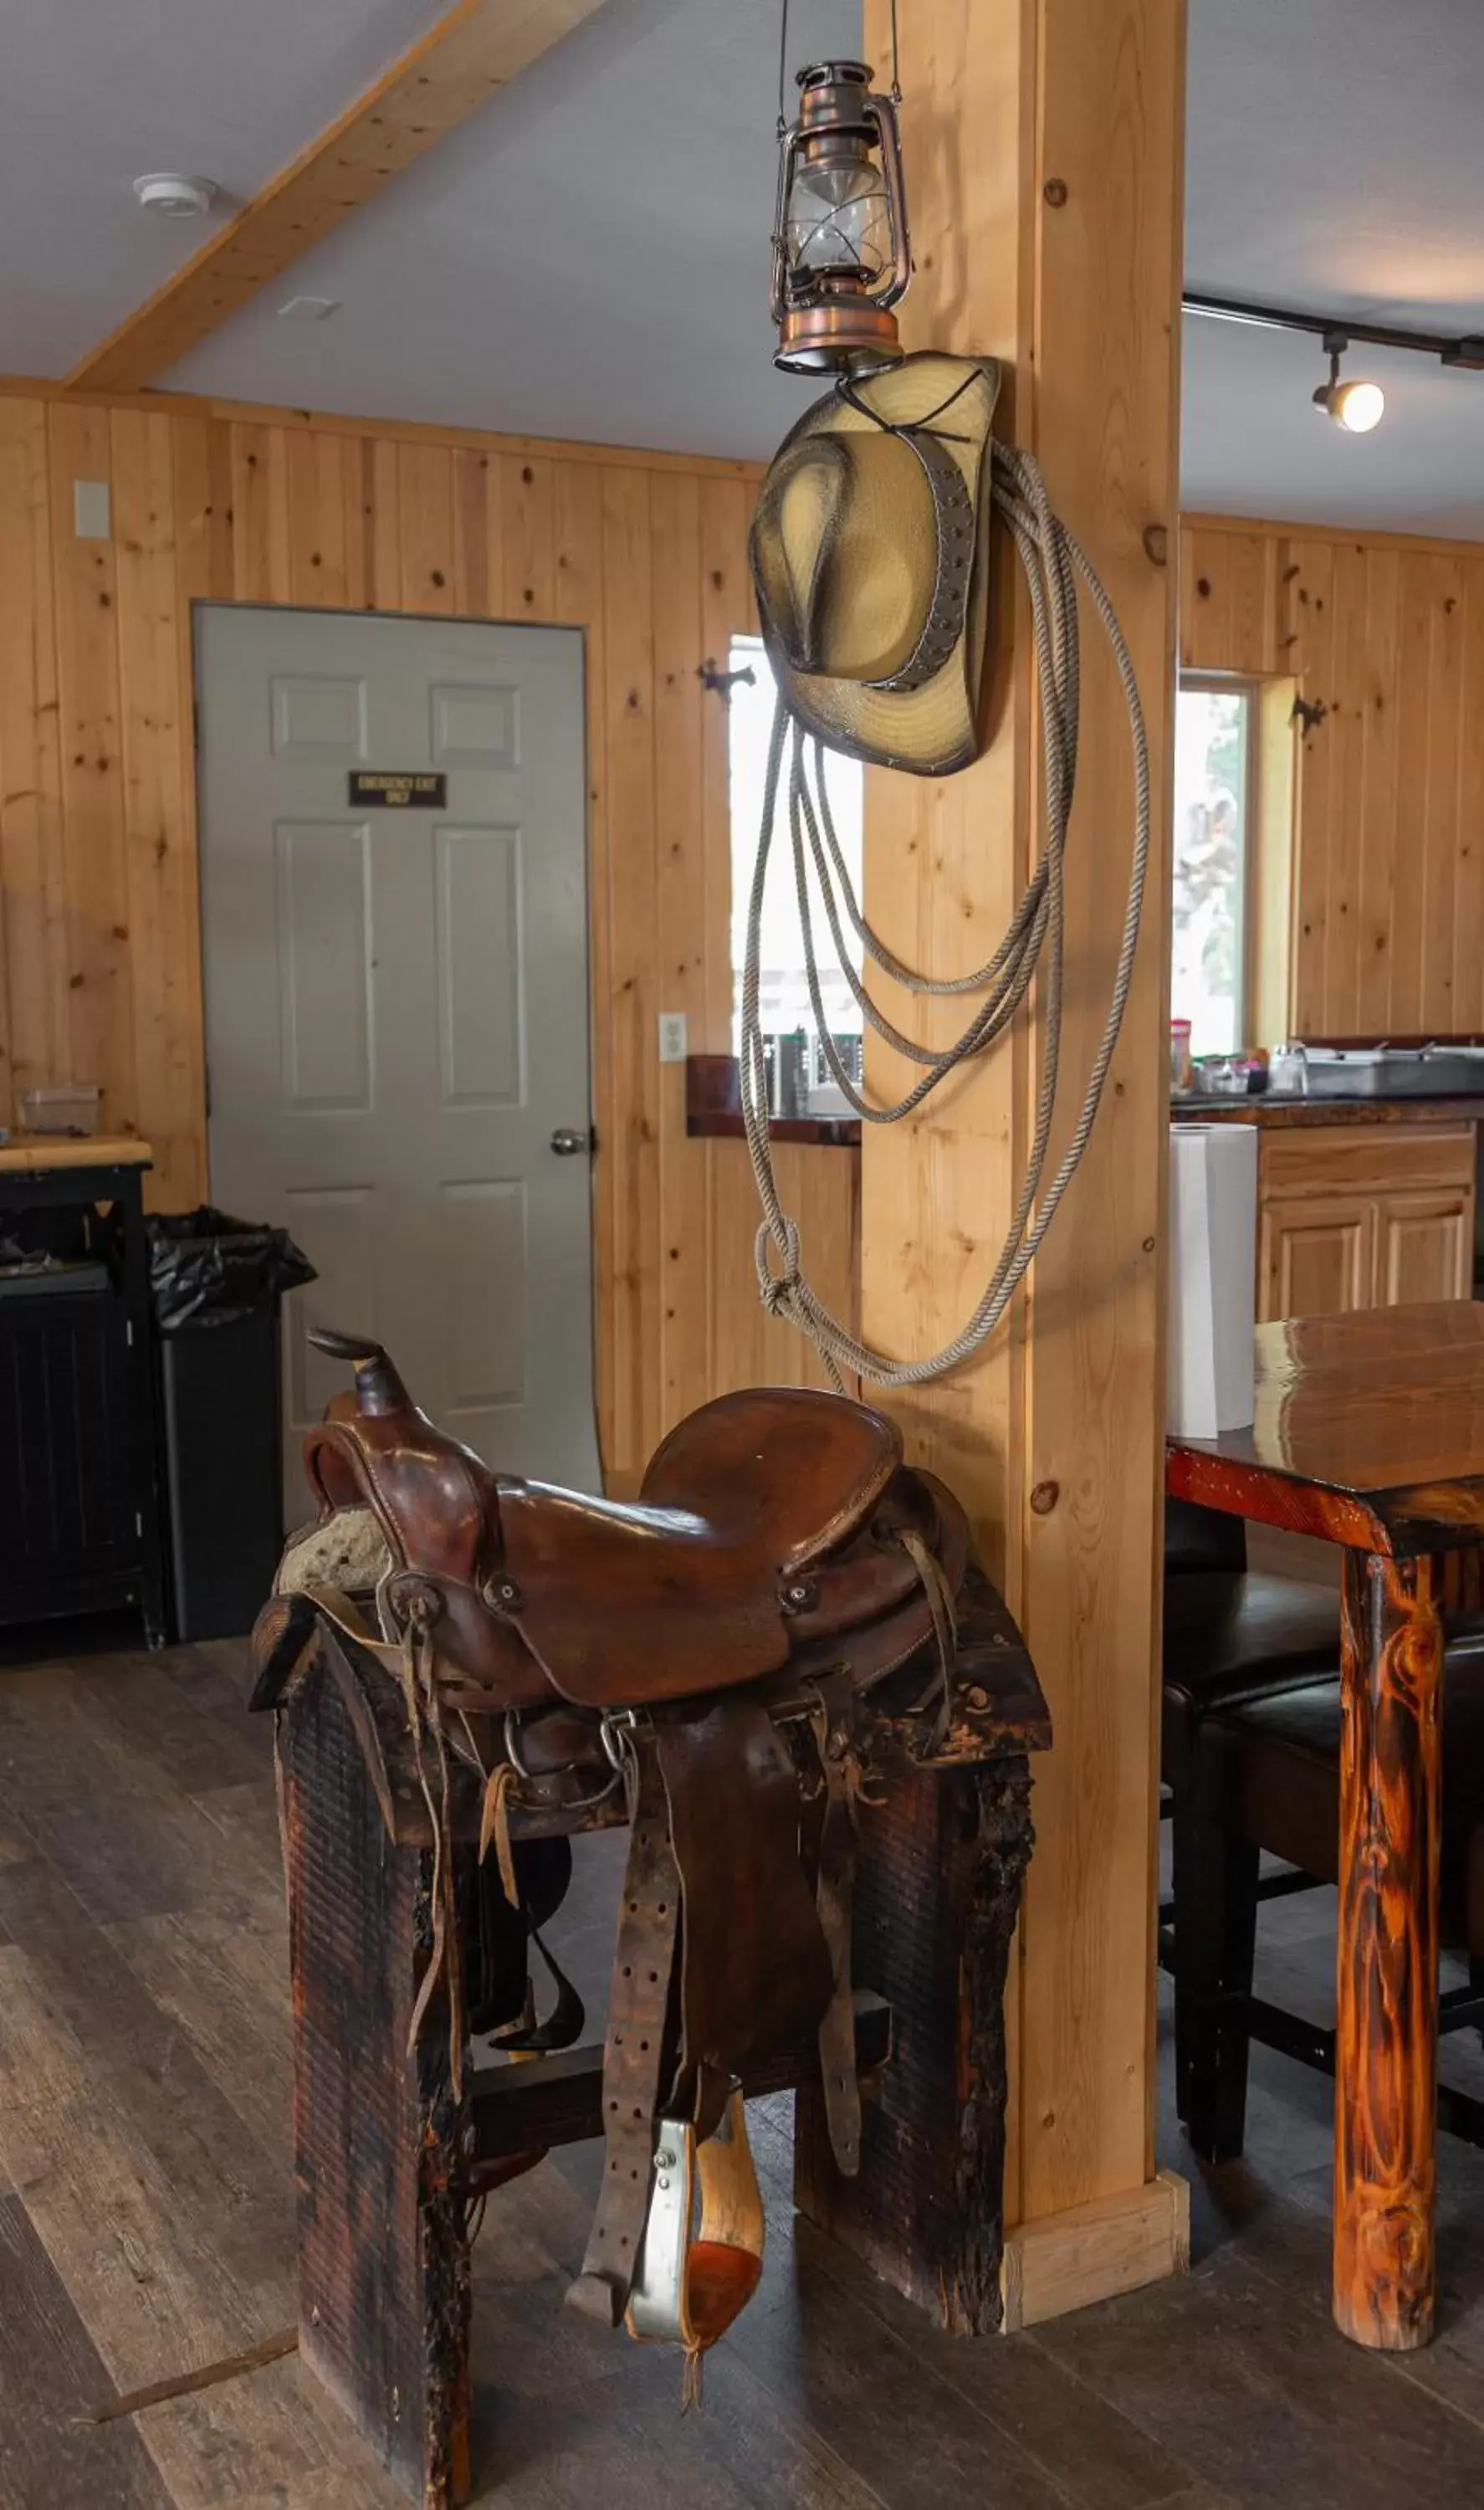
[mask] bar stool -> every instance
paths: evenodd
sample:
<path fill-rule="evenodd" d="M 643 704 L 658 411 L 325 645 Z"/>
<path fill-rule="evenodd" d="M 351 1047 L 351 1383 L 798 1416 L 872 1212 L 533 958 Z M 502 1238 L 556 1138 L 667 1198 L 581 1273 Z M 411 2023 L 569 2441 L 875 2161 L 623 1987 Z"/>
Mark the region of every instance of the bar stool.
<path fill-rule="evenodd" d="M 1338 1880 L 1338 1782 L 1341 1729 L 1338 1597 L 1332 1590 L 1245 1571 L 1242 1524 L 1172 1502 L 1165 1598 L 1164 1772 L 1171 1799 L 1173 1889 L 1160 1952 L 1175 1979 L 1177 2108 L 1195 2151 L 1212 2162 L 1233 2158 L 1242 2149 L 1249 2045 L 1254 2036 L 1304 2062 L 1333 2071 L 1333 2034 L 1252 1994 L 1257 1920 L 1262 1901 Z M 1441 1997 L 1440 2029 L 1484 2025 L 1484 1621 L 1463 1617 L 1450 1623 L 1443 1709 L 1445 1809 L 1441 1858 L 1442 1938 L 1470 1956 L 1471 1985 Z M 1474 2141 L 1484 2140 L 1484 2111 L 1461 2094 L 1442 2093 L 1439 2118 Z M 1282 1859 L 1284 1871 L 1262 1877 L 1262 1855 Z"/>

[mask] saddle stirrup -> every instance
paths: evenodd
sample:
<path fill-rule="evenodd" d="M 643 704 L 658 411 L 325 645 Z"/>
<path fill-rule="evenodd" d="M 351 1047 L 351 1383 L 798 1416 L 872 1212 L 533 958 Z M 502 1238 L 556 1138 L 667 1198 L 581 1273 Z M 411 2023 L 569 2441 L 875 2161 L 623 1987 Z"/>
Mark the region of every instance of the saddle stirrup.
<path fill-rule="evenodd" d="M 765 2238 L 764 2210 L 746 2130 L 742 2093 L 733 2089 L 715 2133 L 702 2142 L 690 2121 L 662 2118 L 656 2126 L 651 2188 L 642 2248 L 625 2320 L 628 2334 L 637 2340 L 675 2342 L 685 2348 L 687 2401 L 699 2395 L 699 2363 L 751 2299 L 760 2279 Z M 692 2226 L 699 2195 L 699 2223 Z"/>

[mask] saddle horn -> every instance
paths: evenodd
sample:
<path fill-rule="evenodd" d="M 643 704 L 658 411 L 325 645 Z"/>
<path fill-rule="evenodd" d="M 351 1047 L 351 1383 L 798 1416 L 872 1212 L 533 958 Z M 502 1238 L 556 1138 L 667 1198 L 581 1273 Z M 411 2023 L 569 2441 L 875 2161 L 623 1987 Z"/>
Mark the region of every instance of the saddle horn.
<path fill-rule="evenodd" d="M 362 1415 L 374 1416 L 411 1409 L 411 1399 L 397 1368 L 384 1348 L 375 1341 L 323 1327 L 309 1327 L 307 1337 L 312 1346 L 330 1356 L 349 1361 L 354 1369 L 358 1408 Z"/>

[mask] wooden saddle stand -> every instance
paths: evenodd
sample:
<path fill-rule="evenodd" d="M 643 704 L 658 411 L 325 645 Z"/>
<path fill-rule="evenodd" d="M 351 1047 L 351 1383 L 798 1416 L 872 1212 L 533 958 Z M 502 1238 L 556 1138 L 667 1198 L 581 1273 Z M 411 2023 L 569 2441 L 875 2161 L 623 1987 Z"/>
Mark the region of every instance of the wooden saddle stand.
<path fill-rule="evenodd" d="M 1031 1838 L 1027 1754 L 1050 1740 L 1045 1702 L 1014 1624 L 971 1557 L 963 1511 L 935 1479 L 904 1467 L 894 1425 L 846 1398 L 782 1388 L 732 1393 L 684 1420 L 657 1450 L 631 1507 L 494 1474 L 419 1412 L 379 1346 L 316 1334 L 356 1375 L 304 1450 L 320 1521 L 291 1542 L 254 1635 L 255 1707 L 275 1710 L 291 1922 L 300 2348 L 413 2500 L 438 2510 L 469 2493 L 471 2225 L 479 2199 L 561 2143 L 603 2135 L 607 2166 L 573 2305 L 604 2325 L 682 2347 L 691 2393 L 704 2356 L 757 2286 L 764 2217 L 745 2134 L 744 2097 L 797 2086 L 796 2200 L 903 2291 L 966 2333 L 998 2325 L 1005 2092 L 1002 1990 Z M 583 2008 L 540 1936 L 567 1886 L 574 1832 L 626 1822 L 630 1833 L 604 2047 L 578 2047 Z M 540 2021 L 530 1981 L 532 1947 L 557 1995 Z"/>

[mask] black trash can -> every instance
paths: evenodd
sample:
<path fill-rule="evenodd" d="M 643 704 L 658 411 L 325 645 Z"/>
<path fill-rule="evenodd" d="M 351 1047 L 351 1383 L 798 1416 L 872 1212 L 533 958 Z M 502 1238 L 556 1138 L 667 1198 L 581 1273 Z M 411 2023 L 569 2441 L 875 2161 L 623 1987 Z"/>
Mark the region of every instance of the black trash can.
<path fill-rule="evenodd" d="M 246 1633 L 271 1589 L 284 1533 L 280 1388 L 280 1308 L 284 1292 L 317 1277 L 311 1266 L 284 1230 L 253 1227 L 208 1205 L 186 1215 L 150 1218 L 151 1291 L 156 1322 L 172 1636 L 181 1641 Z"/>

